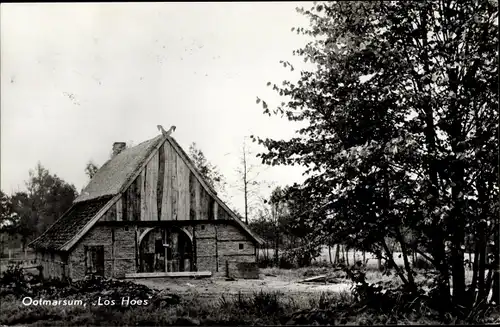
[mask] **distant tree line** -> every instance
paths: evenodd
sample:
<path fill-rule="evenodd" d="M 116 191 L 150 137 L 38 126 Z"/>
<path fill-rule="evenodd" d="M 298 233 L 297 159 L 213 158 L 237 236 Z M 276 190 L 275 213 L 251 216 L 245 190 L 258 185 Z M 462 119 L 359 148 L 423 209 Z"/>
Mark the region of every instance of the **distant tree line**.
<path fill-rule="evenodd" d="M 26 190 L 16 192 L 9 196 L 4 191 L 0 191 L 0 232 L 2 244 L 2 254 L 4 247 L 16 247 L 21 246 L 23 251 L 29 242 L 40 235 L 62 215 L 66 211 L 71 207 L 73 201 L 77 195 L 76 187 L 66 182 L 56 175 L 51 173 L 38 162 L 35 168 L 29 171 L 29 179 L 25 182 Z"/>

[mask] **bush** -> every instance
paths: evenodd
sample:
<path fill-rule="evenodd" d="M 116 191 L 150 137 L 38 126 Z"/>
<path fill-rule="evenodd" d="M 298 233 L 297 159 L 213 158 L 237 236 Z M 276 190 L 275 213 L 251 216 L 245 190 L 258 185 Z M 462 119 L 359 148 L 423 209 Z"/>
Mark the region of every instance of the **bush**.
<path fill-rule="evenodd" d="M 1 283 L 4 284 L 24 282 L 26 281 L 24 272 L 20 264 L 12 264 L 8 266 L 7 270 L 3 272 L 1 280 Z"/>
<path fill-rule="evenodd" d="M 431 269 L 433 268 L 432 264 L 427 260 L 424 258 L 420 256 L 417 256 L 416 261 L 415 259 L 414 267 L 418 269 L 422 269 L 426 270 Z"/>
<path fill-rule="evenodd" d="M 259 258 L 257 262 L 259 268 L 269 268 L 274 266 L 274 263 L 272 259 L 268 258 Z"/>

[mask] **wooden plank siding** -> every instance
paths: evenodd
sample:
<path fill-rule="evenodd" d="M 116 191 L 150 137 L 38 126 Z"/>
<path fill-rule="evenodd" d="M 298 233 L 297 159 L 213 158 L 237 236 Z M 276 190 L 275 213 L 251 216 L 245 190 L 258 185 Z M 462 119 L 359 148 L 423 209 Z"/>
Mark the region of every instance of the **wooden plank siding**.
<path fill-rule="evenodd" d="M 158 153 L 156 153 L 147 165 L 145 170 L 146 172 L 146 181 L 144 184 L 144 194 L 146 201 L 145 212 L 145 216 L 141 217 L 145 220 L 149 221 L 158 220 L 157 205 L 157 191 L 158 169 Z"/>
<path fill-rule="evenodd" d="M 171 188 L 172 194 L 171 192 L 172 207 L 171 205 L 172 211 L 171 220 L 177 220 L 178 216 L 178 211 L 179 193 L 177 179 L 177 165 L 178 161 L 177 159 L 177 155 L 173 149 L 171 150 L 169 161 L 170 161 L 171 179 Z"/>
<path fill-rule="evenodd" d="M 165 142 L 151 158 L 137 177 L 124 192 L 122 196 L 118 201 L 103 217 L 101 221 L 159 221 L 175 220 L 206 220 L 231 219 L 231 215 L 217 202 L 201 183 L 196 174 L 192 172 L 182 156 L 180 156 L 169 142 Z"/>
<path fill-rule="evenodd" d="M 122 221 L 123 219 L 123 203 L 121 197 L 117 202 L 115 206 L 116 206 L 116 220 L 118 221 Z"/>
<path fill-rule="evenodd" d="M 165 170 L 163 184 L 163 192 L 161 210 L 161 216 L 160 220 L 172 220 L 172 165 L 173 149 L 169 143 L 165 142 L 163 146 L 165 159 L 163 165 Z"/>
<path fill-rule="evenodd" d="M 158 162 L 157 160 L 158 168 L 158 175 L 156 189 L 157 187 L 157 195 L 156 199 L 157 205 L 157 219 L 161 221 L 162 202 L 163 198 L 164 184 L 163 186 L 164 181 L 165 169 L 165 153 L 164 146 L 161 146 L 158 151 Z"/>
<path fill-rule="evenodd" d="M 190 171 L 183 159 L 179 156 L 176 156 L 177 162 L 177 188 L 179 193 L 178 206 L 178 213 L 177 220 L 189 220 L 189 212 L 190 212 L 189 208 L 190 204 L 189 191 L 189 177 Z"/>
<path fill-rule="evenodd" d="M 140 192 L 141 196 L 140 201 L 141 212 L 140 216 L 140 220 L 145 220 L 146 214 L 146 209 L 147 201 L 145 197 L 145 191 L 146 173 L 147 169 L 145 169 L 141 171 L 140 178 Z"/>
<path fill-rule="evenodd" d="M 196 182 L 194 186 L 195 188 L 195 197 L 196 215 L 196 220 L 200 220 L 202 219 L 201 212 L 201 191 L 202 187 L 198 180 L 196 180 Z"/>
<path fill-rule="evenodd" d="M 191 172 L 190 171 L 189 178 L 189 190 L 190 202 L 189 219 L 192 220 L 196 220 L 197 211 L 196 194 L 196 179 L 195 175 Z"/>

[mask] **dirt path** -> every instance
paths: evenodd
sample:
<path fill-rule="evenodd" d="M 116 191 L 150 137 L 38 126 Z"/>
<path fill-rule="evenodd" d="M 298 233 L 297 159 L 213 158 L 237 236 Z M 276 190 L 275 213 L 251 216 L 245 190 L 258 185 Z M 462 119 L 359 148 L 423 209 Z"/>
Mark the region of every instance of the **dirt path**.
<path fill-rule="evenodd" d="M 349 291 L 351 283 L 325 284 L 303 284 L 295 281 L 283 280 L 278 277 L 262 276 L 259 280 L 243 280 L 229 281 L 219 278 L 191 279 L 172 279 L 165 278 L 135 279 L 136 283 L 142 284 L 154 289 L 170 291 L 179 294 L 196 294 L 210 297 L 224 295 L 237 295 L 238 293 L 249 294 L 261 291 L 271 292 L 276 291 L 286 294 L 312 293 Z"/>

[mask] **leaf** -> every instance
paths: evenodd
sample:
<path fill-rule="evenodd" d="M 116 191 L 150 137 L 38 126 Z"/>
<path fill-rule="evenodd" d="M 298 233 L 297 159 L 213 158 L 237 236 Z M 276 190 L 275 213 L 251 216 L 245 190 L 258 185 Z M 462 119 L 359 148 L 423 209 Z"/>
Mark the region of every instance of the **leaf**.
<path fill-rule="evenodd" d="M 261 101 L 261 99 L 257 97 L 256 102 L 256 104 L 259 104 Z"/>

